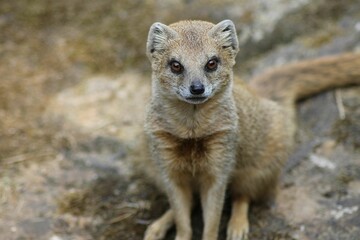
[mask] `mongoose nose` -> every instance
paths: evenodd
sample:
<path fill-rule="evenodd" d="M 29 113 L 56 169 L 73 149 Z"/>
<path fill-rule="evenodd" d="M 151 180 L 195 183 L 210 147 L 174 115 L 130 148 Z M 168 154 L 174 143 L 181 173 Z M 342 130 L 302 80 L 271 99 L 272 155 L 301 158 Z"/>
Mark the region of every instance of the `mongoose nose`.
<path fill-rule="evenodd" d="M 203 84 L 199 81 L 195 81 L 191 83 L 190 90 L 191 94 L 195 95 L 199 95 L 204 93 L 205 92 L 205 88 Z"/>

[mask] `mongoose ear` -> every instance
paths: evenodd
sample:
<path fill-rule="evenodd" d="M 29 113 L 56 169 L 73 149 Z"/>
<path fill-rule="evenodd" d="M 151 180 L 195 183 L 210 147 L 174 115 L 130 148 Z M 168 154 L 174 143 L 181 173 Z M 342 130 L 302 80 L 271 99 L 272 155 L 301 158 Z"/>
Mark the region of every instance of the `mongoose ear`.
<path fill-rule="evenodd" d="M 209 33 L 211 37 L 215 38 L 219 45 L 221 45 L 223 49 L 227 49 L 231 51 L 232 54 L 236 55 L 239 49 L 238 42 L 238 40 L 236 30 L 234 24 L 231 20 L 223 20 L 212 28 Z"/>
<path fill-rule="evenodd" d="M 167 41 L 176 37 L 178 33 L 169 27 L 159 22 L 155 22 L 150 28 L 147 41 L 147 54 L 149 58 L 151 58 L 155 52 L 159 51 L 160 52 L 165 49 L 166 43 Z"/>

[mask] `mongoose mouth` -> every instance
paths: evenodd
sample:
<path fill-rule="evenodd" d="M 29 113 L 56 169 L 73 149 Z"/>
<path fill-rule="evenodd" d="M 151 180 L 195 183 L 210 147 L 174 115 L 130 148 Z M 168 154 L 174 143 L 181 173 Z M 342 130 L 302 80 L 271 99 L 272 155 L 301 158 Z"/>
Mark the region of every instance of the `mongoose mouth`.
<path fill-rule="evenodd" d="M 199 104 L 204 102 L 209 98 L 207 97 L 187 97 L 186 100 L 186 102 L 193 104 Z"/>

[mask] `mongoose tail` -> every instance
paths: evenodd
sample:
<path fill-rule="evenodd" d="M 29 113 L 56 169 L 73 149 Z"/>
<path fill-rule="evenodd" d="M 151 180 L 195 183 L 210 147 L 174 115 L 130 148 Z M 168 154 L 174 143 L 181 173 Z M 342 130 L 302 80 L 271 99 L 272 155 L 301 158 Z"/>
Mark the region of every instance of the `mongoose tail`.
<path fill-rule="evenodd" d="M 360 84 L 360 53 L 346 53 L 348 54 L 324 57 L 313 60 L 308 60 L 297 63 L 287 65 L 284 69 L 284 67 L 275 68 L 264 73 L 250 81 L 250 85 L 260 96 L 271 99 L 285 106 L 292 106 L 298 100 L 329 89 L 355 84 Z"/>

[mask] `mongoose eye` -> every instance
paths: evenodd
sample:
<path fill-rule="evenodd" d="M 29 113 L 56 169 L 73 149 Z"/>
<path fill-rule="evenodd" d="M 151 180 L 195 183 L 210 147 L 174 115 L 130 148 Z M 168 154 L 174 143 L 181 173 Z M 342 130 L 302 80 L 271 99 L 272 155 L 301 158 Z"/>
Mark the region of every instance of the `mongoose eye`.
<path fill-rule="evenodd" d="M 181 74 L 182 73 L 184 68 L 183 67 L 179 62 L 175 61 L 171 61 L 170 63 L 170 67 L 172 72 L 177 74 Z"/>
<path fill-rule="evenodd" d="M 207 71 L 215 71 L 217 69 L 218 65 L 218 60 L 216 59 L 212 59 L 208 61 L 205 67 Z"/>

